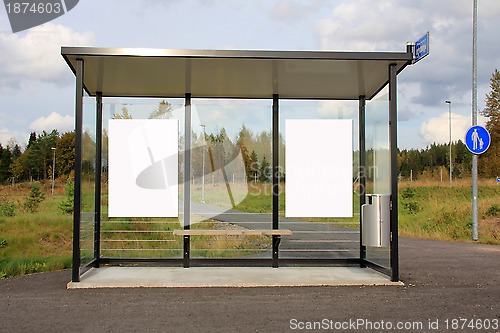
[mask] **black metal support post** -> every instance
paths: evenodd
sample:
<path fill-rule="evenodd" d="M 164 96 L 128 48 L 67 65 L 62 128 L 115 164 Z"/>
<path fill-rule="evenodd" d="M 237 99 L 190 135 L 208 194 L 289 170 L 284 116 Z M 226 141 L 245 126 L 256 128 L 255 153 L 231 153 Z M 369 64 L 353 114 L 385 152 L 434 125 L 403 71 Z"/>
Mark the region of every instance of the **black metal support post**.
<path fill-rule="evenodd" d="M 366 258 L 366 248 L 363 244 L 363 240 L 362 236 L 363 232 L 362 227 L 363 220 L 362 211 L 362 207 L 366 202 L 366 174 L 367 170 L 366 159 L 366 116 L 365 118 L 366 110 L 366 96 L 360 96 L 359 99 L 358 131 L 359 143 L 359 170 L 358 174 L 359 180 L 359 185 L 360 215 L 360 253 L 361 267 L 365 267 L 364 261 Z"/>
<path fill-rule="evenodd" d="M 190 230 L 190 200 L 191 166 L 191 135 L 192 131 L 191 126 L 191 93 L 185 93 L 185 103 L 184 146 L 184 220 L 184 230 Z M 183 236 L 183 261 L 185 269 L 190 267 L 190 236 Z"/>
<path fill-rule="evenodd" d="M 279 229 L 279 94 L 273 94 L 272 127 L 272 186 L 273 190 L 272 202 L 273 212 L 272 210 L 273 222 L 273 229 Z M 273 266 L 274 268 L 278 268 L 279 264 L 279 244 L 281 240 L 279 235 L 272 235 Z"/>
<path fill-rule="evenodd" d="M 83 117 L 83 87 L 84 63 L 82 59 L 77 59 L 76 66 L 76 89 L 75 112 L 75 170 L 74 193 L 73 235 L 73 247 L 72 270 L 72 282 L 80 282 L 80 232 L 81 210 L 81 192 L 82 170 L 82 139 Z"/>
<path fill-rule="evenodd" d="M 399 281 L 399 265 L 398 242 L 398 178 L 399 172 L 397 162 L 398 149 L 397 140 L 397 64 L 389 64 L 389 132 L 390 144 L 391 166 L 391 207 L 390 218 L 391 240 L 390 258 L 391 274 L 391 281 L 395 282 Z"/>
<path fill-rule="evenodd" d="M 94 230 L 94 253 L 95 267 L 99 267 L 100 249 L 100 240 L 101 218 L 101 191 L 102 169 L 102 129 L 103 125 L 102 123 L 103 119 L 102 110 L 103 106 L 102 99 L 102 93 L 97 91 L 96 96 L 96 153 L 95 176 L 95 207 Z"/>

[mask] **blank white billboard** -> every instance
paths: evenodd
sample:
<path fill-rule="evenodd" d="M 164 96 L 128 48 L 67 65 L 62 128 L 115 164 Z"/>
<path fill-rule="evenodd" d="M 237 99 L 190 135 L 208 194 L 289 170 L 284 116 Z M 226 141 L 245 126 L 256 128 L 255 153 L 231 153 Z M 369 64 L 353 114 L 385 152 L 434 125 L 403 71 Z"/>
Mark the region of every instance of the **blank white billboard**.
<path fill-rule="evenodd" d="M 309 119 L 305 120 L 293 119 L 288 119 L 285 124 L 286 128 L 286 205 L 285 216 L 290 217 L 352 217 L 353 202 L 352 173 L 352 119 L 333 119 L 323 120 Z"/>
<path fill-rule="evenodd" d="M 133 119 L 114 119 L 109 121 L 109 164 L 108 213 L 109 217 L 178 217 L 178 119 L 137 120 Z"/>

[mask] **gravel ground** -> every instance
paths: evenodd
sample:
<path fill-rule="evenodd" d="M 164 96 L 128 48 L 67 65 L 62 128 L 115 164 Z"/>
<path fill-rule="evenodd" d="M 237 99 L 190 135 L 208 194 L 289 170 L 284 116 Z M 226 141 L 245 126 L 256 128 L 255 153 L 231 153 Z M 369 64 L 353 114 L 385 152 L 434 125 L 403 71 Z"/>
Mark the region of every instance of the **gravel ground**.
<path fill-rule="evenodd" d="M 401 238 L 400 243 L 400 263 L 401 279 L 406 285 L 401 287 L 336 287 L 268 288 L 118 289 L 66 290 L 65 286 L 70 279 L 70 271 L 53 272 L 0 280 L 0 332 L 224 332 L 281 332 L 316 325 L 333 331 L 424 332 L 500 332 L 499 314 L 500 286 L 499 280 L 500 246 L 458 243 Z M 491 329 L 479 328 L 481 324 L 489 324 Z"/>

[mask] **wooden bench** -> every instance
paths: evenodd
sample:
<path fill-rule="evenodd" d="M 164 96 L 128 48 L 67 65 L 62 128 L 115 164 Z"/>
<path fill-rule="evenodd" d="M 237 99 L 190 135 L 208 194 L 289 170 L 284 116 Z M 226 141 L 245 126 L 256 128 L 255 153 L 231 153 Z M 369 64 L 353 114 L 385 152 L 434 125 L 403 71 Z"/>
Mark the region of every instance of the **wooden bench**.
<path fill-rule="evenodd" d="M 257 236 L 261 235 L 268 236 L 290 236 L 294 233 L 290 230 L 286 229 L 264 229 L 266 230 L 258 229 L 239 229 L 229 230 L 225 229 L 221 230 L 190 229 L 192 230 L 174 230 L 172 235 L 181 236 L 244 236 Z"/>

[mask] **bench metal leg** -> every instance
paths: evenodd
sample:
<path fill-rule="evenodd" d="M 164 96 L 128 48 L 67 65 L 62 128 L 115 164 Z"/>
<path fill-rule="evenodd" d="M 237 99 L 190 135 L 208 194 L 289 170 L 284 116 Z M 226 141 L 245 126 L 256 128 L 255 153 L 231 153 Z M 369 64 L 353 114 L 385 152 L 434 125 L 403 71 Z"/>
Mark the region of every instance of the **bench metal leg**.
<path fill-rule="evenodd" d="M 185 236 L 183 237 L 184 241 L 184 250 L 183 257 L 184 261 L 183 262 L 184 268 L 189 268 L 190 266 L 190 236 Z"/>
<path fill-rule="evenodd" d="M 277 235 L 273 235 L 272 240 L 272 250 L 273 254 L 272 267 L 274 268 L 278 268 L 279 266 L 278 254 L 279 252 L 279 245 L 281 241 L 281 236 Z"/>

